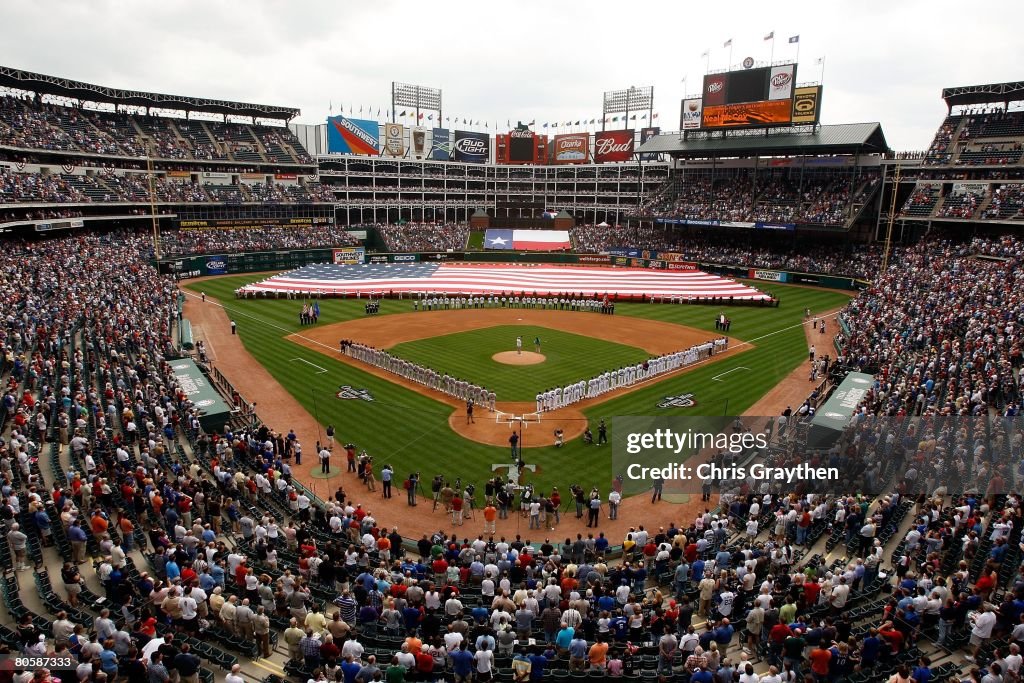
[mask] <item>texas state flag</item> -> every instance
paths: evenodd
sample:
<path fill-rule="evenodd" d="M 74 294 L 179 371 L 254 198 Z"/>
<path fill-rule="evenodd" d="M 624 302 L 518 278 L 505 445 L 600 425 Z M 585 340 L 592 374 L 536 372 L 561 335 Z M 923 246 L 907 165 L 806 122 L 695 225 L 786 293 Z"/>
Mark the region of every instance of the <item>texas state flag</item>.
<path fill-rule="evenodd" d="M 571 245 L 568 230 L 530 230 L 488 229 L 485 234 L 485 249 L 510 249 L 526 251 L 557 251 L 570 249 Z"/>
<path fill-rule="evenodd" d="M 507 229 L 488 229 L 485 234 L 485 249 L 509 250 L 513 249 L 513 230 Z"/>

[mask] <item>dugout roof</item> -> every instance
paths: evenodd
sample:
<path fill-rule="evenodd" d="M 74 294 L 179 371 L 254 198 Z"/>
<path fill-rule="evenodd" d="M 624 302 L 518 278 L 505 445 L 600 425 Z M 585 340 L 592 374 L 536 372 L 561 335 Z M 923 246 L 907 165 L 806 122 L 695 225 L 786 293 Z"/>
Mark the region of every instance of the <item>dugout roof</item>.
<path fill-rule="evenodd" d="M 637 153 L 668 154 L 675 157 L 696 158 L 779 155 L 877 154 L 890 151 L 879 122 L 850 124 L 822 125 L 810 131 L 776 132 L 769 134 L 762 131 L 750 131 L 726 136 L 694 134 L 685 137 L 678 132 L 655 136 L 639 147 Z"/>
<path fill-rule="evenodd" d="M 950 110 L 955 106 L 983 104 L 989 104 L 999 102 L 1007 105 L 1011 102 L 1024 101 L 1024 81 L 1009 82 L 994 84 L 952 87 L 943 89 L 942 96 Z"/>
<path fill-rule="evenodd" d="M 4 87 L 81 100 L 114 104 L 215 113 L 225 115 L 291 120 L 300 113 L 300 109 L 271 105 L 246 103 L 114 88 L 0 66 L 0 87 Z"/>

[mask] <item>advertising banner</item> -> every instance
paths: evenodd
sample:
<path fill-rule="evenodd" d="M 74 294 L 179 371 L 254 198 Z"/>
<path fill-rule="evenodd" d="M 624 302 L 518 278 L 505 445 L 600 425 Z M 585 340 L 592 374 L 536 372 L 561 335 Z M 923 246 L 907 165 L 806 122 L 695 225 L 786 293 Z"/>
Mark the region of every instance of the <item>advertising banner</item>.
<path fill-rule="evenodd" d="M 432 140 L 430 154 L 430 158 L 436 160 L 446 161 L 450 160 L 452 153 L 452 148 L 449 129 L 445 128 L 434 128 L 432 131 Z"/>
<path fill-rule="evenodd" d="M 333 264 L 353 265 L 365 263 L 365 248 L 361 247 L 349 247 L 345 248 L 333 249 Z"/>
<path fill-rule="evenodd" d="M 578 263 L 585 264 L 593 264 L 608 265 L 610 262 L 610 257 L 605 255 L 590 255 L 584 254 L 577 257 Z"/>
<path fill-rule="evenodd" d="M 410 145 L 412 155 L 417 158 L 423 158 L 426 154 L 426 135 L 427 129 L 422 127 L 413 127 L 411 134 L 411 141 Z"/>
<path fill-rule="evenodd" d="M 795 76 L 796 64 L 789 64 L 787 65 L 775 66 L 771 68 L 768 87 L 768 100 L 789 100 L 792 96 L 795 83 Z"/>
<path fill-rule="evenodd" d="M 456 130 L 454 142 L 454 160 L 458 162 L 479 163 L 487 163 L 489 156 L 489 147 L 490 137 L 488 133 L 473 132 Z"/>
<path fill-rule="evenodd" d="M 418 254 L 393 254 L 390 258 L 391 261 L 395 263 L 403 263 L 416 262 L 419 258 Z"/>
<path fill-rule="evenodd" d="M 285 227 L 294 226 L 330 225 L 334 223 L 334 216 L 316 216 L 312 217 L 272 218 L 232 219 L 193 219 L 177 220 L 178 227 L 183 230 L 198 229 L 251 229 L 256 227 L 279 226 Z"/>
<path fill-rule="evenodd" d="M 377 156 L 379 152 L 379 123 L 375 121 L 348 118 L 343 116 L 328 117 L 327 123 L 328 135 L 328 152 L 334 154 L 351 154 L 371 156 Z"/>
<path fill-rule="evenodd" d="M 680 130 L 695 130 L 701 128 L 702 110 L 702 101 L 700 98 L 682 99 L 681 109 Z"/>
<path fill-rule="evenodd" d="M 216 256 L 208 256 L 205 265 L 205 270 L 207 275 L 221 275 L 227 273 L 227 264 L 226 257 L 222 255 Z"/>
<path fill-rule="evenodd" d="M 777 282 L 787 282 L 787 273 L 778 271 L 764 270 L 750 269 L 749 273 L 749 277 L 754 279 Z"/>
<path fill-rule="evenodd" d="M 790 123 L 791 117 L 791 103 L 787 100 L 751 102 L 741 104 L 708 106 L 706 102 L 703 111 L 703 126 L 710 129 L 766 126 Z"/>
<path fill-rule="evenodd" d="M 679 271 L 696 271 L 698 268 L 696 263 L 681 261 L 667 261 L 667 269 Z"/>
<path fill-rule="evenodd" d="M 589 159 L 589 134 L 567 134 L 554 136 L 552 146 L 552 164 L 571 164 L 586 163 Z"/>
<path fill-rule="evenodd" d="M 728 74 L 705 74 L 703 85 L 703 104 L 706 109 L 709 106 L 722 105 L 726 103 Z"/>
<path fill-rule="evenodd" d="M 605 131 L 596 133 L 594 143 L 594 160 L 598 163 L 630 161 L 634 148 L 635 132 L 632 128 L 627 130 Z"/>
<path fill-rule="evenodd" d="M 646 127 L 641 130 L 641 135 L 640 139 L 641 145 L 646 142 L 651 138 L 657 136 L 660 132 L 660 127 Z M 649 153 L 641 155 L 641 161 L 658 161 L 659 155 L 655 153 Z"/>
<path fill-rule="evenodd" d="M 795 88 L 792 106 L 792 123 L 796 124 L 815 123 L 819 120 L 820 114 L 821 86 L 810 86 L 806 87 Z"/>
<path fill-rule="evenodd" d="M 967 183 L 960 182 L 952 184 L 952 194 L 969 194 L 967 193 L 982 194 L 988 190 L 989 185 L 986 183 Z"/>
<path fill-rule="evenodd" d="M 168 178 L 191 179 L 191 171 L 166 171 L 166 177 Z"/>
<path fill-rule="evenodd" d="M 275 180 L 284 181 L 295 181 L 298 179 L 298 175 L 295 173 L 275 173 Z"/>
<path fill-rule="evenodd" d="M 508 137 L 508 162 L 513 163 L 533 163 L 535 160 L 535 136 L 532 130 L 524 129 L 516 129 L 509 132 Z"/>
<path fill-rule="evenodd" d="M 385 132 L 384 153 L 389 156 L 396 157 L 400 157 L 405 154 L 404 131 L 404 125 L 395 123 L 385 123 Z"/>

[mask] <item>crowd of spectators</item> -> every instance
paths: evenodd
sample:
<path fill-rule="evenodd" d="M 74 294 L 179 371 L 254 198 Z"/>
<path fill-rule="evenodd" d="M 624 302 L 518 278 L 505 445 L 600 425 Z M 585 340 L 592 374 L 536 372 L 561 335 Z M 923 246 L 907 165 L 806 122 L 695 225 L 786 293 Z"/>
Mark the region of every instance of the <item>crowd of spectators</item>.
<path fill-rule="evenodd" d="M 1021 241 L 1006 236 L 996 240 L 979 238 L 963 244 L 941 239 L 927 240 L 896 252 L 889 268 L 841 313 L 850 334 L 841 338 L 841 355 L 847 363 L 877 375 L 877 384 L 865 401 L 872 413 L 887 415 L 981 415 L 990 410 L 1016 410 L 1020 400 L 1017 372 L 1023 361 L 1018 325 L 1024 312 L 1024 303 L 1019 292 Z M 977 259 L 977 252 L 1000 257 L 1006 260 Z"/>
<path fill-rule="evenodd" d="M 52 174 L 48 175 L 24 173 L 17 173 L 6 167 L 0 165 L 0 203 L 37 202 L 44 203 L 75 203 L 90 202 L 91 198 L 59 175 Z"/>
<path fill-rule="evenodd" d="M 334 225 L 316 226 L 275 226 L 253 229 L 165 231 L 161 233 L 161 251 L 168 256 L 179 256 L 209 253 L 230 253 L 248 251 L 262 251 L 288 249 L 336 247 L 357 245 L 359 241 L 343 227 Z"/>
<path fill-rule="evenodd" d="M 864 171 L 852 184 L 849 170 L 830 172 L 817 170 L 800 177 L 799 171 L 774 170 L 755 174 L 751 171 L 723 172 L 713 177 L 700 174 L 689 177 L 677 177 L 668 181 L 645 202 L 636 215 L 642 217 L 664 217 L 741 222 L 840 224 L 848 218 L 853 204 L 851 194 L 856 191 L 855 199 L 869 196 L 879 182 L 878 172 Z"/>
<path fill-rule="evenodd" d="M 105 169 L 91 175 L 65 175 L 18 172 L 8 166 L 0 166 L 0 203 L 40 202 L 53 203 L 75 203 L 146 202 L 150 200 L 149 177 L 146 173 L 117 173 L 112 169 Z M 158 202 L 187 202 L 264 203 L 290 203 L 334 202 L 334 195 L 330 189 L 318 183 L 286 185 L 279 183 L 241 183 L 237 185 L 220 185 L 196 183 L 189 179 L 154 175 L 154 189 Z"/>
<path fill-rule="evenodd" d="M 388 251 L 398 252 L 462 250 L 466 248 L 471 228 L 465 223 L 413 223 L 394 225 L 377 224 L 376 228 L 384 241 Z"/>
<path fill-rule="evenodd" d="M 159 276 L 146 260 L 151 246 L 146 238 L 121 232 L 26 242 L 7 240 L 0 276 L 0 370 L 8 380 L 2 403 L 10 428 L 0 449 L 5 567 L 3 601 L 21 606 L 16 628 L 0 629 L 0 641 L 25 655 L 72 655 L 78 680 L 196 681 L 212 661 L 227 668 L 229 683 L 241 682 L 241 666 L 228 650 L 266 658 L 278 642 L 287 653 L 286 672 L 303 680 L 491 679 L 497 675 L 536 681 L 588 672 L 633 680 L 680 677 L 693 682 L 785 683 L 857 680 L 939 681 L 960 670 L 953 662 L 935 667 L 926 651 L 967 653 L 971 680 L 1017 680 L 1024 641 L 1024 571 L 1020 571 L 1021 497 L 993 494 L 916 495 L 906 479 L 863 496 L 775 490 L 768 481 L 745 479 L 693 519 L 655 529 L 637 523 L 621 538 L 622 559 L 607 557 L 611 541 L 596 528 L 574 537 L 551 533 L 571 511 L 596 523 L 618 514 L 622 481 L 613 481 L 607 495 L 571 487 L 565 507 L 558 491 L 514 490 L 497 476 L 478 494 L 439 475 L 431 491 L 455 524 L 470 522 L 484 531 L 424 534 L 411 545 L 344 490 L 359 485 L 352 473 L 326 502 L 313 497 L 291 474 L 303 451 L 297 438 L 259 426 L 207 434 L 167 362 L 178 299 L 173 280 Z M 872 370 L 878 378 L 863 407 L 877 414 L 979 414 L 992 407 L 1012 412 L 1021 357 L 1015 326 L 1021 315 L 1019 268 L 1024 242 L 1005 236 L 962 243 L 934 240 L 898 251 L 893 265 L 844 311 L 843 363 Z M 16 596 L 58 556 L 62 565 L 44 615 L 34 615 Z M 367 488 L 404 477 L 346 445 L 346 457 Z M 486 531 L 500 511 L 527 516 L 537 537 L 509 539 Z M 900 458 L 926 453 L 925 432 L 899 442 Z M 412 473 L 406 489 L 410 505 L 429 504 Z M 856 465 L 857 443 L 850 451 L 828 454 L 834 462 Z M 826 551 L 844 545 L 834 561 L 812 550 L 824 538 Z M 49 680 L 30 670 L 15 683 Z"/>
<path fill-rule="evenodd" d="M 161 159 L 243 160 L 236 152 L 248 151 L 244 160 L 287 164 L 312 164 L 313 160 L 302 148 L 297 139 L 287 128 L 231 123 L 210 123 L 208 128 L 201 121 L 96 111 L 73 106 L 47 102 L 35 97 L 23 97 L 7 94 L 0 97 L 0 144 L 16 147 L 52 151 L 73 151 L 113 156 L 144 157 L 150 149 Z M 213 127 L 223 134 L 214 136 L 208 130 Z M 260 141 L 264 144 L 265 156 L 259 150 Z M 224 130 L 233 142 L 225 142 Z"/>
<path fill-rule="evenodd" d="M 569 232 L 575 251 L 585 253 L 597 253 L 615 249 L 637 249 L 682 254 L 685 260 L 697 262 L 840 275 L 862 278 L 873 277 L 881 261 L 878 248 L 854 245 L 812 242 L 805 239 L 797 240 L 732 231 L 713 235 L 705 231 L 699 233 L 660 225 L 626 226 L 578 225 Z"/>

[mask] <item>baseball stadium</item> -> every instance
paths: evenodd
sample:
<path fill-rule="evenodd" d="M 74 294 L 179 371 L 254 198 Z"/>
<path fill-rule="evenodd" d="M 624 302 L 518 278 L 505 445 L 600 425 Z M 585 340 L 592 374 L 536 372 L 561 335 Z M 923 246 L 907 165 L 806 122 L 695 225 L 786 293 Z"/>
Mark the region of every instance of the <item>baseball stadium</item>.
<path fill-rule="evenodd" d="M 0 238 L 3 242 L 0 441 L 4 542 L 0 544 L 0 668 L 15 683 L 78 680 L 132 683 L 621 680 L 733 683 L 1019 682 L 1024 642 L 1024 561 L 1020 395 L 1024 181 L 1024 82 L 961 85 L 927 93 L 933 141 L 923 152 L 892 149 L 882 122 L 845 121 L 829 108 L 829 89 L 798 56 L 710 69 L 667 111 L 658 112 L 652 86 L 597 93 L 588 118 L 485 121 L 452 113 L 440 88 L 391 81 L 388 107 L 343 107 L 312 123 L 295 107 L 134 90 L 0 66 Z"/>

